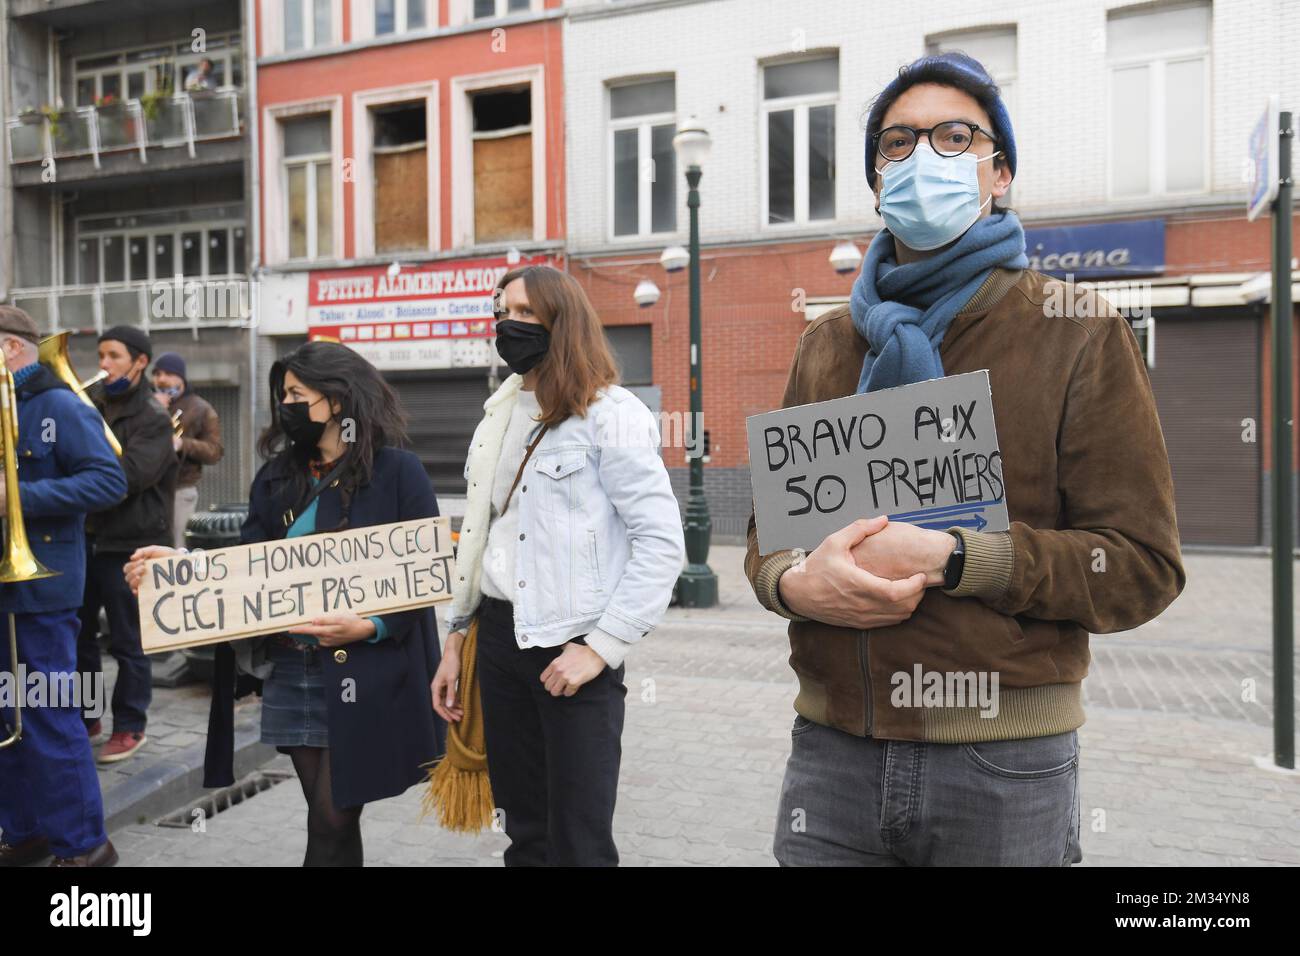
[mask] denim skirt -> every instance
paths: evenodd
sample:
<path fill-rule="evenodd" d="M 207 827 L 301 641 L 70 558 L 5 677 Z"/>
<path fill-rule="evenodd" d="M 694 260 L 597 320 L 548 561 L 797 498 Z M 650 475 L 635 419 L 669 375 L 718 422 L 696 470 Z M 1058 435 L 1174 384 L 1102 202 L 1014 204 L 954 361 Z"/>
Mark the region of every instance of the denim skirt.
<path fill-rule="evenodd" d="M 319 649 L 298 650 L 273 640 L 268 645 L 268 659 L 275 664 L 270 676 L 264 681 L 261 718 L 261 742 L 278 747 L 328 747 L 327 710 L 324 682 Z"/>

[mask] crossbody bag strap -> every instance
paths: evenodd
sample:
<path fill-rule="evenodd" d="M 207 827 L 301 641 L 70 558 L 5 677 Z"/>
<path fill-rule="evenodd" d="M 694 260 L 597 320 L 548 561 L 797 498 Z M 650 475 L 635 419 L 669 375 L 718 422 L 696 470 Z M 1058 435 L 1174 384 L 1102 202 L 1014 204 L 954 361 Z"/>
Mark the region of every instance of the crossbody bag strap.
<path fill-rule="evenodd" d="M 322 492 L 331 486 L 331 481 L 341 473 L 344 464 L 342 460 L 329 472 L 325 475 L 323 479 L 314 486 L 304 502 L 298 508 L 296 512 L 293 508 L 286 509 L 281 517 L 286 529 L 292 526 L 297 517 L 304 513 Z"/>
<path fill-rule="evenodd" d="M 498 516 L 503 515 L 508 508 L 515 489 L 519 484 L 525 468 L 530 458 L 549 428 L 549 425 L 543 425 L 536 438 L 528 445 L 525 453 L 501 511 Z"/>

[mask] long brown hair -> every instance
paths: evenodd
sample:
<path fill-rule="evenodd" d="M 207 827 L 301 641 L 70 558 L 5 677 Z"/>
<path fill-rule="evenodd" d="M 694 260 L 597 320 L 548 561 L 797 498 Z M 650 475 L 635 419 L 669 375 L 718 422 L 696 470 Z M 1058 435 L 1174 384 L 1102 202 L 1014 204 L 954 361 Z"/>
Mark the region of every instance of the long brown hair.
<path fill-rule="evenodd" d="M 599 390 L 618 381 L 619 373 L 596 311 L 579 283 L 569 275 L 551 266 L 536 265 L 516 268 L 503 275 L 497 284 L 498 296 L 512 280 L 523 278 L 530 309 L 550 333 L 549 350 L 538 365 L 536 395 L 542 411 L 540 421 L 553 428 L 572 415 L 583 417 Z"/>

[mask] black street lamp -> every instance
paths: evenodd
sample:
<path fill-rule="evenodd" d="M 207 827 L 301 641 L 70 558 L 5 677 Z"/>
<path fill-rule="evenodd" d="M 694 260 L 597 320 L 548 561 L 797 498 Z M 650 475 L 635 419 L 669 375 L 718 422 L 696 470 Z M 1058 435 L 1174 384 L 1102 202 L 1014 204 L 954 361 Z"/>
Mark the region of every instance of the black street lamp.
<path fill-rule="evenodd" d="M 689 255 L 690 319 L 690 485 L 684 523 L 684 533 L 688 562 L 678 581 L 678 604 L 684 607 L 711 607 L 717 604 L 717 578 L 707 563 L 711 532 L 711 520 L 704 490 L 704 432 L 702 424 L 701 355 L 702 350 L 700 256 L 698 213 L 700 203 L 698 187 L 702 174 L 702 165 L 709 152 L 711 141 L 707 131 L 692 117 L 683 122 L 673 140 L 677 161 L 684 170 L 689 189 L 688 204 L 690 219 Z"/>

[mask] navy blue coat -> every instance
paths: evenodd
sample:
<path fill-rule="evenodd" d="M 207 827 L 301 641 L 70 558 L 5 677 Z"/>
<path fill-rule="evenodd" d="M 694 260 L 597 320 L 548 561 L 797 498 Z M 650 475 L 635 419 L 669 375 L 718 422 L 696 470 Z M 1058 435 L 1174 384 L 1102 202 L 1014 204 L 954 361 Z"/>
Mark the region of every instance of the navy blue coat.
<path fill-rule="evenodd" d="M 15 446 L 21 509 L 30 546 L 38 561 L 59 575 L 31 581 L 0 585 L 0 613 L 36 613 L 81 607 L 86 567 L 84 525 L 87 514 L 106 509 L 120 502 L 127 494 L 127 480 L 105 436 L 103 419 L 43 365 L 18 388 L 18 439 Z"/>
<path fill-rule="evenodd" d="M 430 685 L 441 657 L 434 609 L 430 607 L 382 615 L 388 637 L 373 644 L 363 641 L 345 644 L 346 662 L 336 662 L 332 648 L 323 650 L 327 700 L 332 794 L 336 805 L 344 808 L 400 794 L 427 775 L 423 766 L 443 754 L 446 724 L 433 712 Z M 371 483 L 356 490 L 350 503 L 348 528 L 358 528 L 438 515 L 434 489 L 418 458 L 410 451 L 384 447 L 376 455 Z M 233 701 L 235 697 L 233 651 L 221 644 L 217 657 L 204 786 L 224 786 L 233 783 Z M 241 530 L 241 543 L 283 539 L 287 530 L 281 516 L 294 503 L 285 499 L 288 483 L 278 477 L 273 462 L 261 467 L 250 489 L 249 514 Z M 331 486 L 318 497 L 316 528 L 335 529 L 343 516 L 341 494 Z M 356 700 L 344 701 L 342 681 L 351 678 Z"/>

